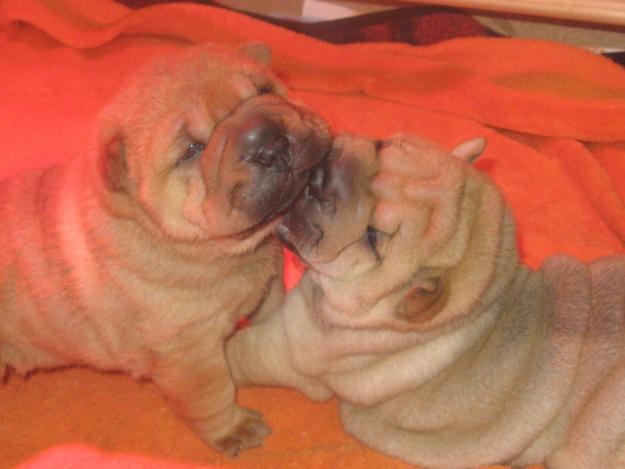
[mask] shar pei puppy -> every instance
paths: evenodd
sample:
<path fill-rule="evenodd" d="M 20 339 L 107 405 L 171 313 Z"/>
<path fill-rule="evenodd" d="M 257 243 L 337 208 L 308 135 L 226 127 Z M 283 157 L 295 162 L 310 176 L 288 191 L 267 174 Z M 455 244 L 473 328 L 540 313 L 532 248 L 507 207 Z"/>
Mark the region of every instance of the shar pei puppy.
<path fill-rule="evenodd" d="M 331 145 L 331 134 L 319 116 L 286 100 L 283 87 L 266 68 L 270 53 L 265 46 L 252 44 L 233 50 L 207 45 L 145 67 L 123 88 L 97 120 L 93 151 L 44 170 L 32 171 L 0 183 L 0 244 L 0 375 L 9 367 L 23 374 L 32 370 L 78 364 L 105 370 L 123 370 L 136 377 L 148 377 L 158 385 L 178 413 L 203 440 L 229 455 L 261 443 L 268 430 L 258 413 L 235 405 L 235 390 L 224 355 L 224 339 L 232 333 L 237 320 L 279 300 L 281 291 L 281 245 L 271 235 L 285 210 L 308 183 L 311 169 L 321 161 Z"/>
<path fill-rule="evenodd" d="M 484 140 L 470 140 L 449 152 L 417 137 L 394 138 L 380 143 L 352 136 L 337 137 L 324 171 L 317 170 L 312 184 L 279 228 L 281 235 L 310 267 L 276 314 L 234 336 L 227 349 L 236 383 L 294 386 L 317 400 L 337 395 L 343 423 L 351 434 L 374 448 L 423 467 L 452 469 L 505 463 L 517 467 L 540 463 L 551 469 L 612 469 L 624 467 L 625 409 L 625 257 L 610 257 L 585 264 L 567 256 L 553 256 L 536 272 L 519 263 L 512 216 L 496 186 L 469 163 L 483 151 Z M 251 361 L 257 349 L 264 353 Z"/>

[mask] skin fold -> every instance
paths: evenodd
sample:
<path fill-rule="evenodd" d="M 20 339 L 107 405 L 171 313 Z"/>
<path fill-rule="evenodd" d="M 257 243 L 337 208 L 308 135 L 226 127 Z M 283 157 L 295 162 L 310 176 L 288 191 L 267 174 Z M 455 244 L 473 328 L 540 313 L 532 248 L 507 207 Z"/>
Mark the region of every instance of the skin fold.
<path fill-rule="evenodd" d="M 309 269 L 274 314 L 235 335 L 226 348 L 236 385 L 293 386 L 317 401 L 337 396 L 345 429 L 369 446 L 422 467 L 457 469 L 502 464 L 520 467 L 542 463 L 549 469 L 622 468 L 625 433 L 625 345 L 625 257 L 602 258 L 587 265 L 565 255 L 550 257 L 536 272 L 519 263 L 512 216 L 495 184 L 470 164 L 484 150 L 484 139 L 468 140 L 450 152 L 415 136 L 397 136 L 381 143 L 351 135 L 338 136 L 322 171 L 286 216 L 278 230 L 282 239 L 308 264 Z"/>
<path fill-rule="evenodd" d="M 35 369 L 84 364 L 106 370 L 123 370 L 134 376 L 152 378 L 180 416 L 206 442 L 229 455 L 260 445 L 269 430 L 257 412 L 239 407 L 224 353 L 224 341 L 240 318 L 275 308 L 282 296 L 281 278 L 282 250 L 273 233 L 284 211 L 307 185 L 310 173 L 326 154 L 332 139 L 325 123 L 314 114 L 287 101 L 283 87 L 267 69 L 270 53 L 264 45 L 252 44 L 233 50 L 204 45 L 150 65 L 137 73 L 102 112 L 95 126 L 92 151 L 49 169 L 34 171 L 0 182 L 0 217 L 3 221 L 0 258 L 0 376 L 10 367 L 23 375 Z"/>

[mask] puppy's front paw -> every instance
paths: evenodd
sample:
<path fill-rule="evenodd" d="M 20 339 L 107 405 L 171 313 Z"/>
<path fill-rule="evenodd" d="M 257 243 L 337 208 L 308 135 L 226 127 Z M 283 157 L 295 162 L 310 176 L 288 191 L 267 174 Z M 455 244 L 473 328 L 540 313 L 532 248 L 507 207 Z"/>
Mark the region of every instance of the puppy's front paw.
<path fill-rule="evenodd" d="M 264 421 L 261 414 L 254 410 L 241 408 L 240 418 L 238 420 L 226 434 L 216 439 L 213 444 L 216 449 L 230 456 L 237 456 L 241 450 L 259 447 L 264 443 L 264 437 L 271 433 L 271 429 Z"/>

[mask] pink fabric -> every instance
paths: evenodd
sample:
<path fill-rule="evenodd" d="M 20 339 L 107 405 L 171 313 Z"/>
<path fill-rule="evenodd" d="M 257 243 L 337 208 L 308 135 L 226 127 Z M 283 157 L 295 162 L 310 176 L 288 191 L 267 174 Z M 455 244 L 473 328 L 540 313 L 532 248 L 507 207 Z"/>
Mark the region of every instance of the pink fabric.
<path fill-rule="evenodd" d="M 25 462 L 16 466 L 16 469 L 36 469 L 40 468 L 51 469 L 84 469 L 88 468 L 109 469 L 196 469 L 206 469 L 215 468 L 219 466 L 190 465 L 150 458 L 138 455 L 115 453 L 107 453 L 86 445 L 58 445 L 39 454 Z"/>

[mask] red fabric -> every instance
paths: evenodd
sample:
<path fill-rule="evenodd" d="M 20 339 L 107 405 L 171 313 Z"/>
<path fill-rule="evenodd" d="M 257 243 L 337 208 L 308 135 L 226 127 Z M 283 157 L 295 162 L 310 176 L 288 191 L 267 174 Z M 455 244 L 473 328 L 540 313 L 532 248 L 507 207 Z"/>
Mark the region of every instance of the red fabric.
<path fill-rule="evenodd" d="M 195 42 L 210 41 L 233 44 L 262 39 L 274 48 L 274 68 L 292 90 L 291 96 L 321 112 L 337 131 L 350 131 L 382 138 L 398 131 L 420 133 L 450 147 L 469 138 L 483 134 L 490 144 L 478 164 L 500 184 L 517 220 L 523 260 L 535 268 L 548 255 L 563 250 L 586 260 L 608 254 L 625 252 L 625 71 L 610 61 L 575 48 L 545 42 L 482 38 L 458 39 L 423 48 L 392 44 L 329 45 L 237 14 L 200 5 L 165 4 L 134 11 L 108 0 L 59 0 L 55 1 L 4 0 L 0 5 L 0 141 L 2 145 L 1 177 L 61 160 L 71 155 L 87 154 L 90 126 L 97 111 L 118 87 L 125 76 L 148 59 Z M 263 448 L 246 452 L 235 460 L 224 458 L 202 444 L 173 414 L 154 386 L 117 374 L 105 374 L 86 369 L 73 369 L 35 374 L 28 379 L 13 376 L 0 389 L 0 467 L 10 467 L 53 445 L 77 442 L 95 446 L 114 454 L 89 453 L 91 467 L 106 467 L 112 461 L 128 468 L 126 451 L 172 462 L 240 467 L 408 467 L 398 461 L 368 449 L 342 432 L 335 401 L 314 404 L 292 390 L 256 388 L 240 392 L 242 404 L 262 410 L 274 431 Z M 59 449 L 71 463 L 80 467 L 80 451 Z M 301 271 L 289 262 L 287 283 L 292 286 Z M 56 467 L 40 458 L 27 467 Z M 165 467 L 163 462 L 145 462 L 146 467 Z"/>

